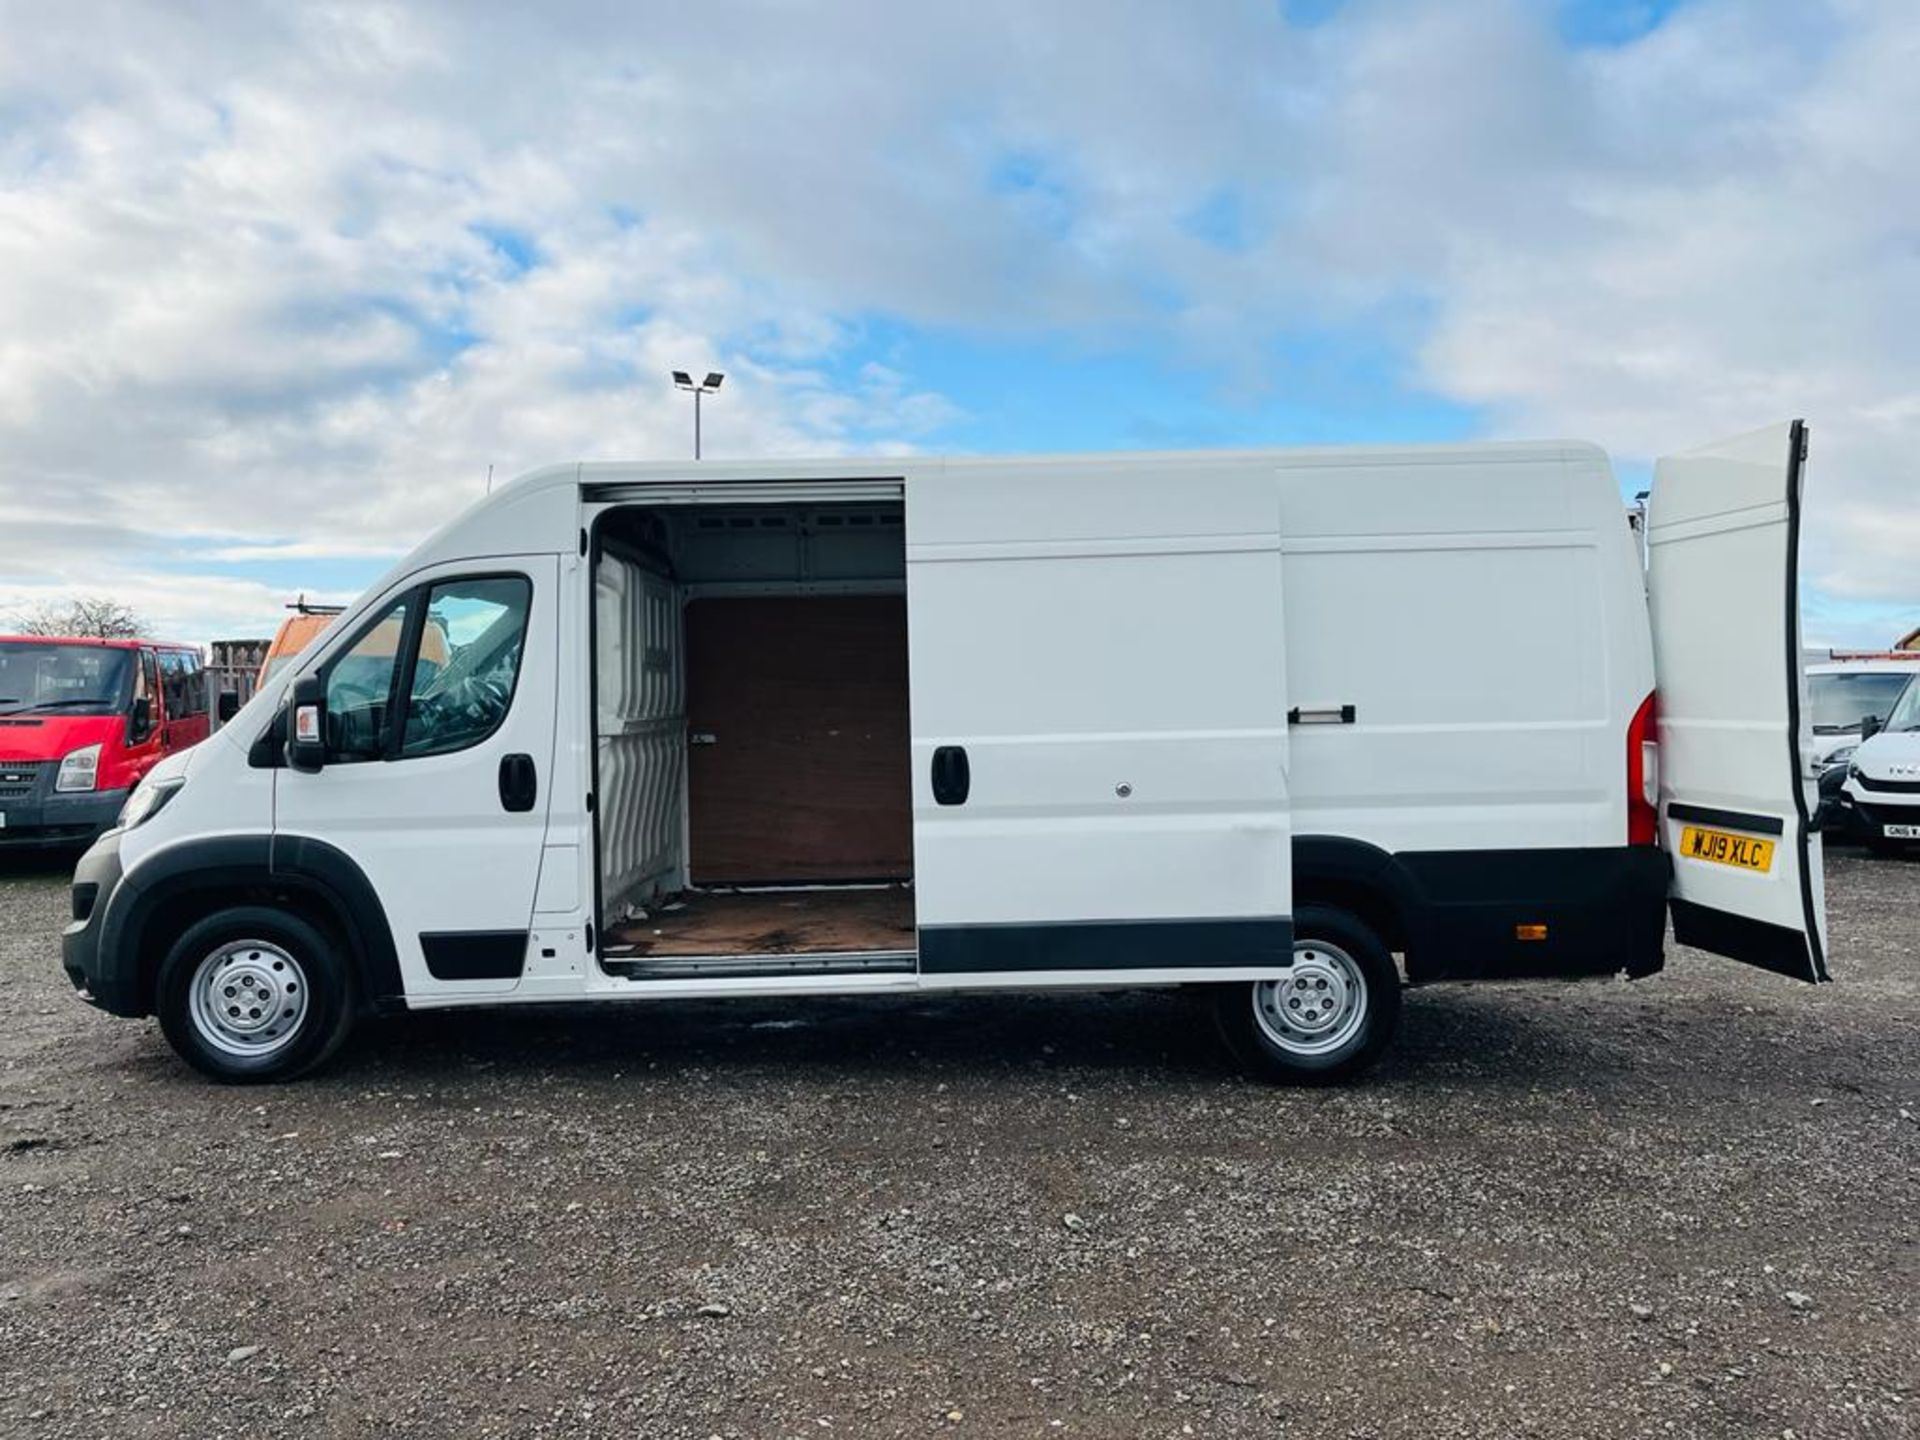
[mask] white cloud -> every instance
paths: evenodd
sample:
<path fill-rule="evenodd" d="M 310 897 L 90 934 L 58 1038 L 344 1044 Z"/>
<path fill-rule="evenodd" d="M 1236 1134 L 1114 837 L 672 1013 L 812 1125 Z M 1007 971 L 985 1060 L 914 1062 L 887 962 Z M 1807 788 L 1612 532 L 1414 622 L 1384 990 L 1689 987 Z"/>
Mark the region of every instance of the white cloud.
<path fill-rule="evenodd" d="M 1920 114 L 1911 99 L 1920 64 L 1920 9 L 1906 3 L 1740 4 L 1700 0 L 1639 43 L 1611 52 L 1568 54 L 1542 42 L 1538 19 L 1512 7 L 1445 7 L 1410 25 L 1403 6 L 1356 16 L 1339 92 L 1349 147 L 1319 183 L 1321 260 L 1362 296 L 1406 284 L 1431 299 L 1434 323 L 1419 352 L 1421 379 L 1440 393 L 1484 407 L 1498 432 L 1589 435 L 1627 458 L 1647 458 L 1798 414 L 1812 422 L 1807 573 L 1833 596 L 1920 605 L 1913 539 L 1920 480 Z"/>
<path fill-rule="evenodd" d="M 1912 603 L 1913 460 L 1920 437 L 1920 197 L 1911 157 L 1920 150 L 1920 11 L 1900 0 L 1695 0 L 1646 38 L 1613 51 L 1568 51 L 1539 3 L 1357 0 L 1315 31 L 1288 29 L 1271 5 L 1168 6 L 1146 0 L 915 6 L 449 4 L 116 8 L 111 27 L 75 6 L 0 21 L 0 576 L 18 592 L 104 579 L 140 587 L 170 625 L 225 623 L 268 596 L 208 580 L 196 601 L 153 566 L 185 546 L 208 562 L 334 560 L 406 545 L 484 482 L 558 457 L 684 454 L 689 420 L 664 371 L 712 365 L 729 373 L 707 433 L 715 453 L 811 453 L 923 443 L 954 418 L 951 402 L 860 350 L 869 316 L 996 339 L 1133 344 L 1228 368 L 1238 393 L 1257 391 L 1276 335 L 1416 323 L 1409 382 L 1482 409 L 1495 432 L 1581 434 L 1634 459 L 1802 412 L 1816 425 L 1809 571 L 1834 598 Z M 1221 204 L 1235 217 L 1227 244 L 1193 219 Z"/>

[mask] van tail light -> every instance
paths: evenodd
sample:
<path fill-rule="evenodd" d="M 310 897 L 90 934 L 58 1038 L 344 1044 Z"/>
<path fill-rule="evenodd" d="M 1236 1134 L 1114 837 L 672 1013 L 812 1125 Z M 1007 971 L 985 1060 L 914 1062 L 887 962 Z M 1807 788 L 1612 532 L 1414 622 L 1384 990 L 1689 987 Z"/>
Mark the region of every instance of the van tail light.
<path fill-rule="evenodd" d="M 1658 842 L 1658 771 L 1657 710 L 1655 694 L 1649 694 L 1637 709 L 1628 727 L 1626 763 L 1628 839 L 1629 845 L 1652 845 Z"/>

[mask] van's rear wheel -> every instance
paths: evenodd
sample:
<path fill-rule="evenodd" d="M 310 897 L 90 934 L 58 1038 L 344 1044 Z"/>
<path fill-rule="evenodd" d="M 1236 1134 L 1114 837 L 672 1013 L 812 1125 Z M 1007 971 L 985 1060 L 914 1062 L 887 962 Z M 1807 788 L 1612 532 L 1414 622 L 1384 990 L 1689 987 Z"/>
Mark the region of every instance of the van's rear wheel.
<path fill-rule="evenodd" d="M 353 1018 L 350 970 L 338 946 L 314 925 L 297 915 L 261 906 L 237 906 L 218 911 L 191 925 L 171 947 L 159 971 L 156 1006 L 163 1031 L 180 1057 L 210 1077 L 233 1084 L 289 1080 L 323 1063 L 346 1037 Z"/>
<path fill-rule="evenodd" d="M 1302 905 L 1296 913 L 1292 964 L 1282 979 L 1217 987 L 1214 1013 L 1223 1038 L 1243 1067 L 1259 1078 L 1299 1084 L 1332 1083 L 1357 1073 L 1373 1063 L 1397 1030 L 1401 1006 L 1400 979 L 1389 949 L 1375 932 L 1352 913 L 1327 906 Z"/>

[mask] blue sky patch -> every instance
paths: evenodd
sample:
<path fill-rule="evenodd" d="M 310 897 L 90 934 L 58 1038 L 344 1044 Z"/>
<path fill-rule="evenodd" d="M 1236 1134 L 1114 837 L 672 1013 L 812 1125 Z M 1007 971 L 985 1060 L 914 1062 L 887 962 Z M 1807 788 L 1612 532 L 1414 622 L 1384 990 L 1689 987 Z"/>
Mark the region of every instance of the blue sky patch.
<path fill-rule="evenodd" d="M 487 244 L 502 263 L 506 274 L 517 277 L 541 263 L 539 253 L 534 240 L 522 231 L 505 226 L 474 224 L 468 228 Z"/>
<path fill-rule="evenodd" d="M 1558 33 L 1570 44 L 1580 46 L 1615 47 L 1633 43 L 1659 27 L 1686 0 L 1559 0 L 1557 18 Z"/>

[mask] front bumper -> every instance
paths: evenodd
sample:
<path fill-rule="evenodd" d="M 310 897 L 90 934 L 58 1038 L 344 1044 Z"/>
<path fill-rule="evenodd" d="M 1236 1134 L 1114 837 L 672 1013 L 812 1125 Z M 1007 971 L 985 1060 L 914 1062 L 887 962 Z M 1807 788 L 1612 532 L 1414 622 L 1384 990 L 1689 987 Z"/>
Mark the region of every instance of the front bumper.
<path fill-rule="evenodd" d="M 0 796 L 0 847 L 87 843 L 114 825 L 131 791 L 127 788 L 65 793 L 53 790 L 57 766 L 48 762 L 28 786 L 9 786 Z"/>
<path fill-rule="evenodd" d="M 109 903 L 122 882 L 122 866 L 119 851 L 122 832 L 114 831 L 101 836 L 80 859 L 73 878 L 71 892 L 71 921 L 62 934 L 62 965 L 71 983 L 88 1002 L 116 1014 L 131 1015 L 142 1013 L 134 980 L 118 968 L 104 963 L 102 940 Z"/>
<path fill-rule="evenodd" d="M 1912 782 L 1880 781 L 1869 784 L 1861 777 L 1849 775 L 1840 793 L 1852 814 L 1855 833 L 1862 838 L 1872 840 L 1882 836 L 1886 825 L 1920 825 L 1920 788 L 1908 788 Z"/>

